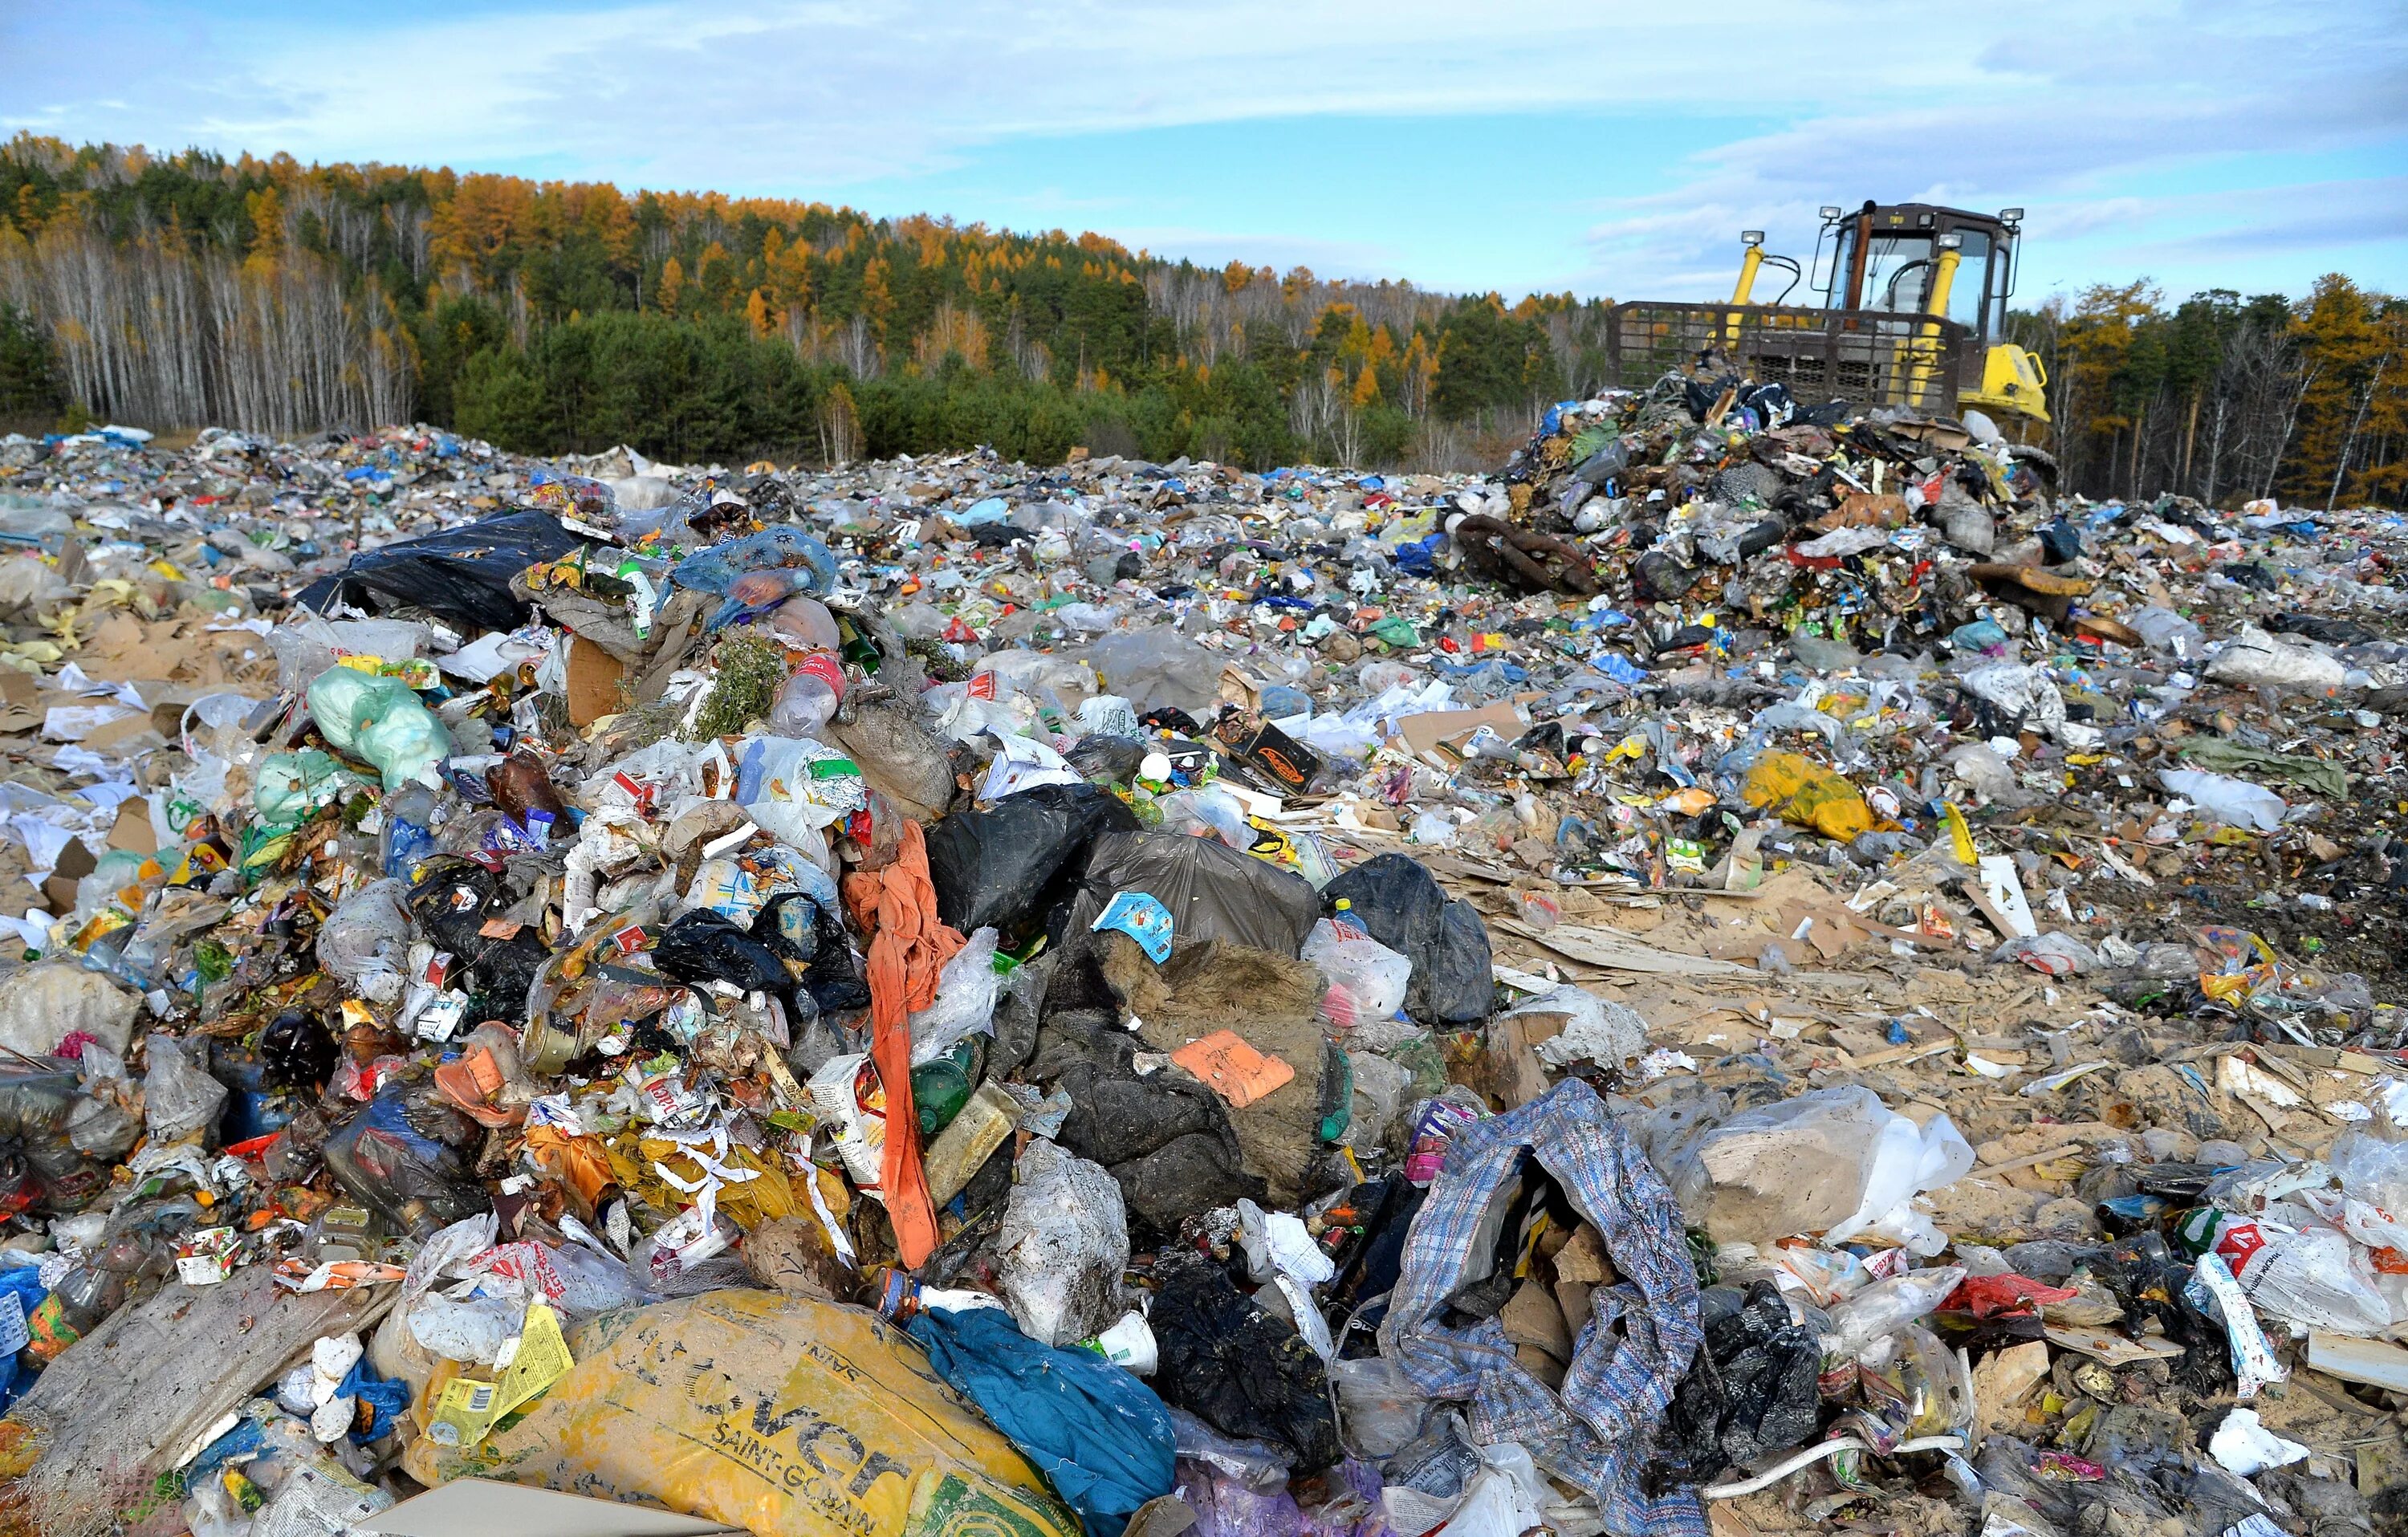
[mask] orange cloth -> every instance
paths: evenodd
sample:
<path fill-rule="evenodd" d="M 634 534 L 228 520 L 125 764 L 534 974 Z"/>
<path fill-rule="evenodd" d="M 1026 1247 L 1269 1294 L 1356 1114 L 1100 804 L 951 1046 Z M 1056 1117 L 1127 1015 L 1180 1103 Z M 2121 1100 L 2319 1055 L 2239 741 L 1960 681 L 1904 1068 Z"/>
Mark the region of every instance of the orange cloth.
<path fill-rule="evenodd" d="M 855 923 L 868 937 L 867 970 L 871 994 L 872 1053 L 884 1092 L 887 1116 L 880 1183 L 905 1267 L 914 1269 L 924 1263 L 939 1240 L 935 1210 L 925 1185 L 910 1077 L 911 1047 L 907 1015 L 934 1002 L 940 969 L 967 941 L 939 918 L 921 826 L 905 819 L 896 860 L 882 871 L 846 876 L 842 895 Z"/>
<path fill-rule="evenodd" d="M 568 1135 L 553 1126 L 538 1125 L 526 1129 L 524 1151 L 538 1169 L 568 1190 L 581 1214 L 589 1218 L 598 1209 L 602 1197 L 617 1182 L 606 1148 L 597 1138 Z"/>

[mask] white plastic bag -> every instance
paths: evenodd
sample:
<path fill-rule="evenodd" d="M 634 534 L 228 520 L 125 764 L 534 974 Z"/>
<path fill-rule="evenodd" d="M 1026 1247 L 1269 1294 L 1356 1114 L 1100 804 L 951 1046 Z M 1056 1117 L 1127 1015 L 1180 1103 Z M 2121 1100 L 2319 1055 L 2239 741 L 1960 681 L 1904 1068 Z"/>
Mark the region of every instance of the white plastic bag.
<path fill-rule="evenodd" d="M 408 1304 L 408 1320 L 410 1334 L 421 1347 L 438 1357 L 465 1364 L 491 1365 L 509 1341 L 519 1332 L 526 1303 L 522 1299 L 503 1297 L 481 1297 L 462 1301 L 430 1292 Z"/>
<path fill-rule="evenodd" d="M 2287 806 L 2279 795 L 2252 783 L 2198 769 L 2168 769 L 2159 771 L 2160 782 L 2167 790 L 2196 804 L 2200 810 L 2223 824 L 2266 832 L 2278 831 Z"/>
<path fill-rule="evenodd" d="M 1072 1345 L 1108 1327 L 1120 1313 L 1119 1282 L 1130 1256 L 1125 1209 L 1119 1185 L 1103 1167 L 1067 1152 L 1050 1141 L 1038 1140 L 1021 1155 L 996 1243 L 1002 1295 L 1023 1332 L 1040 1343 L 1059 1346 Z"/>
<path fill-rule="evenodd" d="M 1645 1020 L 1627 1005 L 1600 999 L 1578 986 L 1567 984 L 1529 998 L 1510 1011 L 1505 1017 L 1558 1015 L 1565 1021 L 1557 1033 L 1536 1045 L 1537 1055 L 1549 1065 L 1560 1068 L 1578 1061 L 1592 1060 L 1610 1068 L 1620 1068 L 1627 1060 L 1646 1055 Z"/>
<path fill-rule="evenodd" d="M 2245 687 L 2285 687 L 2317 690 L 2343 686 L 2348 670 L 2344 663 L 2309 643 L 2292 644 L 2254 626 L 2244 626 L 2237 637 L 2224 645 L 2205 670 L 2208 676 L 2221 682 Z"/>
<path fill-rule="evenodd" d="M 2341 1231 L 2320 1227 L 2287 1231 L 2262 1218 L 2258 1227 L 2267 1244 L 2248 1257 L 2237 1276 L 2250 1303 L 2261 1314 L 2301 1333 L 2315 1329 L 2358 1336 L 2380 1336 L 2392 1323 L 2391 1303 L 2377 1287 L 2367 1257 Z"/>
<path fill-rule="evenodd" d="M 1420 1435 L 1431 1403 L 1397 1363 L 1377 1356 L 1339 1361 L 1331 1364 L 1328 1374 L 1337 1397 L 1342 1433 L 1348 1451 L 1359 1458 L 1379 1461 L 1396 1454 Z"/>
<path fill-rule="evenodd" d="M 405 901 L 408 885 L 397 878 L 372 882 L 337 905 L 320 927 L 316 939 L 316 954 L 321 966 L 361 998 L 377 1004 L 391 1004 L 400 999 L 406 981 L 402 971 L 411 937 L 411 920 Z"/>
<path fill-rule="evenodd" d="M 1835 1243 L 1880 1226 L 1919 1254 L 1938 1254 L 1945 1241 L 1909 1203 L 1914 1194 L 1952 1184 L 1972 1168 L 1973 1151 L 1943 1114 L 1923 1128 L 1889 1110 L 1870 1089 L 1853 1085 L 1818 1090 L 1744 1113 L 1698 1133 L 1670 1158 L 1671 1184 L 1684 1211 L 1718 1242 L 1761 1243 L 1800 1232 L 1823 1231 Z"/>
<path fill-rule="evenodd" d="M 1543 1506 L 1549 1493 L 1527 1451 L 1517 1443 L 1502 1442 L 1475 1448 L 1484 1466 L 1474 1475 L 1454 1513 L 1438 1533 L 1438 1537 L 1517 1537 L 1543 1524 Z"/>
<path fill-rule="evenodd" d="M 1301 950 L 1301 958 L 1317 966 L 1328 986 L 1319 1009 L 1323 1018 L 1340 1030 L 1394 1016 L 1403 1003 L 1412 968 L 1410 958 L 1379 943 L 1353 927 L 1324 918 L 1316 921 Z"/>
<path fill-rule="evenodd" d="M 785 844 L 805 848 L 824 829 L 867 806 L 867 785 L 860 769 L 844 753 L 807 739 L 764 737 L 747 743 L 739 768 L 740 802 L 754 823 Z"/>
<path fill-rule="evenodd" d="M 1004 982 L 993 967 L 999 935 L 992 927 L 975 929 L 962 949 L 944 964 L 939 974 L 937 993 L 929 1007 L 910 1016 L 912 1064 L 917 1067 L 947 1053 L 970 1034 L 993 1034 L 993 1014 Z"/>
<path fill-rule="evenodd" d="M 148 1069 L 144 1082 L 145 1120 L 150 1136 L 161 1143 L 178 1141 L 216 1122 L 229 1089 L 207 1071 L 198 1056 L 176 1038 L 156 1031 L 147 1038 Z"/>

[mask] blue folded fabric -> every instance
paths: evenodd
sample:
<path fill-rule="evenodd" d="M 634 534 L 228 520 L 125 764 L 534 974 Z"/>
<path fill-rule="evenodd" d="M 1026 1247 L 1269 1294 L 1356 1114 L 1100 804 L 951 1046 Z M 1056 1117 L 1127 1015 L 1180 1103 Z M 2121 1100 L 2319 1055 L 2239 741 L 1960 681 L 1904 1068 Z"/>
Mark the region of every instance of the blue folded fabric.
<path fill-rule="evenodd" d="M 1169 1492 L 1174 1485 L 1175 1438 L 1168 1411 L 1153 1390 L 1127 1371 L 1089 1351 L 1048 1346 L 1023 1335 L 1008 1313 L 992 1307 L 953 1311 L 932 1309 L 914 1317 L 907 1327 L 949 1385 L 973 1401 L 1078 1513 L 1091 1537 L 1120 1537 L 1130 1514 L 1149 1500 Z"/>

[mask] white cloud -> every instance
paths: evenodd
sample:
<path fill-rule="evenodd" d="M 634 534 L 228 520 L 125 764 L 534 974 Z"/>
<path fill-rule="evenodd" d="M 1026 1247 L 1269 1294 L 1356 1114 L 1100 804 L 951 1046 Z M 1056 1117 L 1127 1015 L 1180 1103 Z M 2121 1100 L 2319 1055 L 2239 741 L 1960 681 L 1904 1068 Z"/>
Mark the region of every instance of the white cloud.
<path fill-rule="evenodd" d="M 2220 238 L 2258 248 L 2363 242 L 2366 208 L 2354 184 L 2291 202 L 2262 230 L 2268 196 L 2226 191 L 2281 180 L 2262 165 L 2408 143 L 2408 33 L 2398 7 L 2243 0 L 2038 1 L 2008 11 L 1890 0 L 1729 0 L 1714 7 L 1441 0 L 1089 0 L 1034 7 L 992 0 L 777 0 L 737 7 L 687 0 L 349 22 L 256 19 L 236 7 L 94 3 L 19 9 L 0 23 L 0 46 L 16 61 L 0 85 L 0 124 L 80 137 L 461 166 L 541 165 L 547 173 L 650 185 L 835 196 L 959 165 L 984 146 L 1020 138 L 1320 114 L 1576 112 L 1687 121 L 1741 112 L 1782 125 L 1738 139 L 1705 140 L 1671 168 L 1620 164 L 1611 125 L 1496 171 L 1525 179 L 1536 164 L 1599 215 L 1554 285 L 1627 294 L 1712 294 L 1727 281 L 1739 227 L 1766 227 L 1776 250 L 1802 247 L 1820 204 L 1921 198 L 1983 208 L 2028 206 L 2033 237 L 2088 253 L 2180 251 Z M 1163 220 L 1137 187 L 1013 192 L 1136 239 Z M 1227 227 L 1277 230 L 1297 222 L 1293 208 L 1231 208 Z M 1411 268 L 1413 242 L 1386 229 L 1363 259 Z M 2207 188 L 2202 206 L 2169 206 L 2167 187 Z M 1328 244 L 1320 235 L 1289 234 L 1292 249 Z"/>

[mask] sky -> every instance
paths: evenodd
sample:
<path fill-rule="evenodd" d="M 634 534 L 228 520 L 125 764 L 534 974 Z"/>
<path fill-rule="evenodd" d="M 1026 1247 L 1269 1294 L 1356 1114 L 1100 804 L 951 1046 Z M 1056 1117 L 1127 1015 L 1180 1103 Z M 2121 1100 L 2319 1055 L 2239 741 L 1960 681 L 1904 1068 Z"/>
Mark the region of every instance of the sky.
<path fill-rule="evenodd" d="M 644 4 L 77 1 L 0 0 L 0 133 L 397 164 L 844 203 L 881 216 L 924 212 L 1017 229 L 1095 230 L 1156 253 L 1456 290 L 1677 299 L 1728 296 L 1743 227 L 1766 230 L 1768 251 L 1810 256 L 1820 206 L 1907 201 L 2027 210 L 2018 303 L 2145 277 L 2175 300 L 2209 286 L 2297 294 L 2330 270 L 2387 292 L 2408 292 L 2408 5 L 2400 0 L 2029 0 L 2014 7 L 1770 0 L 1637 5 L 1621 0 L 1137 0 L 1004 5 L 992 0 L 651 0 Z"/>

